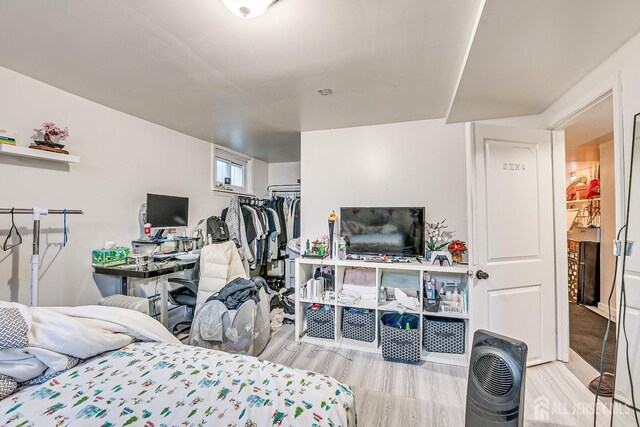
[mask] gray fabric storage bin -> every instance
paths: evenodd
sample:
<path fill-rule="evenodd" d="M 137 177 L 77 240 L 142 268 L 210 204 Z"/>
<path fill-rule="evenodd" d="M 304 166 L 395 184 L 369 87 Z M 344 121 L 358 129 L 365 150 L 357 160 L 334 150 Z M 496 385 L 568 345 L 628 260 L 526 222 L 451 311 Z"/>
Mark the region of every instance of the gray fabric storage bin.
<path fill-rule="evenodd" d="M 465 354 L 465 321 L 461 319 L 445 318 L 434 317 L 428 316 L 424 316 L 423 333 L 423 346 L 425 351 L 454 354 Z"/>
<path fill-rule="evenodd" d="M 307 335 L 311 337 L 330 339 L 335 339 L 335 308 L 333 307 L 329 310 L 315 310 L 307 309 L 306 313 L 307 321 Z"/>
<path fill-rule="evenodd" d="M 373 342 L 375 339 L 375 334 L 376 314 L 374 310 L 367 313 L 354 313 L 345 309 L 343 313 L 342 326 L 342 335 L 344 338 L 366 342 Z"/>
<path fill-rule="evenodd" d="M 408 330 L 386 325 L 385 326 L 381 319 L 380 324 L 381 340 L 382 354 L 385 359 L 415 363 L 420 362 L 421 358 L 420 337 L 420 333 L 419 328 Z"/>

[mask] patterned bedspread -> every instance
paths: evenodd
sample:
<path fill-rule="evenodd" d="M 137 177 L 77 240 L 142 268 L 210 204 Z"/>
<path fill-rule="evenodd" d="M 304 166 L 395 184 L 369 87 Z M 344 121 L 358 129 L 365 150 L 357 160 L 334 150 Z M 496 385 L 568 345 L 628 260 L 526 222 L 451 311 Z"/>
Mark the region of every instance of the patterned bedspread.
<path fill-rule="evenodd" d="M 317 373 L 293 369 L 247 356 L 230 354 L 193 347 L 160 343 L 133 343 L 121 349 L 90 360 L 41 385 L 27 387 L 0 401 L 0 426 L 178 426 L 356 426 L 355 401 L 350 389 L 331 378 Z"/>

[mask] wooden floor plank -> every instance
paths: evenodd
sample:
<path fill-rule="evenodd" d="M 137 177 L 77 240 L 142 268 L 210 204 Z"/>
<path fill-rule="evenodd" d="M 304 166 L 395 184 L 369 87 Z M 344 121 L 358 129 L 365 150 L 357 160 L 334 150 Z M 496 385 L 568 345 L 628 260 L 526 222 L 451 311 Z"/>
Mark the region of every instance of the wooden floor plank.
<path fill-rule="evenodd" d="M 359 427 L 414 427 L 419 426 L 458 427 L 464 425 L 467 380 L 468 370 L 462 367 L 431 363 L 416 365 L 386 362 L 379 354 L 305 344 L 295 343 L 293 326 L 285 325 L 272 333 L 272 339 L 260 358 L 296 368 L 311 370 L 325 374 L 351 386 L 356 397 L 356 405 Z M 593 396 L 562 362 L 553 362 L 529 368 L 527 372 L 525 402 L 525 426 L 579 426 L 592 425 Z M 598 407 L 603 414 L 598 417 L 598 426 L 608 426 L 610 412 L 604 404 Z"/>

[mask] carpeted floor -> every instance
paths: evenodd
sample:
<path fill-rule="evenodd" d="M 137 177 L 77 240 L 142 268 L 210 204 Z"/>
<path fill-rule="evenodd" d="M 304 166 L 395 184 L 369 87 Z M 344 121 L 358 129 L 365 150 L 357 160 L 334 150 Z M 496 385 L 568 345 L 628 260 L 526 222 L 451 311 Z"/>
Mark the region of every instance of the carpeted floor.
<path fill-rule="evenodd" d="M 597 314 L 585 307 L 570 302 L 569 306 L 570 328 L 570 348 L 580 355 L 585 361 L 599 371 L 601 358 L 602 342 L 606 328 L 607 319 Z M 615 363 L 616 327 L 616 323 L 612 322 L 609 334 L 607 350 L 605 358 L 605 372 L 614 372 Z"/>

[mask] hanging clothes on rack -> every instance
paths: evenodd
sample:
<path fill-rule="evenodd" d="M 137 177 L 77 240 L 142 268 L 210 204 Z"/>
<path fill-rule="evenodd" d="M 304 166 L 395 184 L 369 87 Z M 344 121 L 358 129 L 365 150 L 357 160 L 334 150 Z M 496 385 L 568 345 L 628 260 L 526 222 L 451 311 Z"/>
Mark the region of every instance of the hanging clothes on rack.
<path fill-rule="evenodd" d="M 283 190 L 272 190 L 273 195 L 268 205 L 278 214 L 281 219 L 281 229 L 284 231 L 279 235 L 278 246 L 283 256 L 289 241 L 300 237 L 300 201 L 299 191 Z M 284 193 L 284 196 L 279 195 Z"/>
<path fill-rule="evenodd" d="M 228 225 L 231 238 L 241 249 L 250 265 L 251 270 L 266 268 L 267 263 L 278 256 L 273 250 L 273 241 L 277 241 L 282 229 L 281 220 L 277 212 L 265 205 L 266 200 L 253 197 L 233 196 L 230 202 L 230 206 L 222 211 L 221 217 Z"/>
<path fill-rule="evenodd" d="M 228 226 L 230 238 L 240 250 L 241 258 L 246 259 L 249 264 L 254 263 L 254 258 L 251 252 L 248 237 L 247 239 L 246 226 L 244 216 L 241 210 L 240 202 L 237 196 L 231 197 L 229 208 L 223 210 L 222 218 Z"/>

